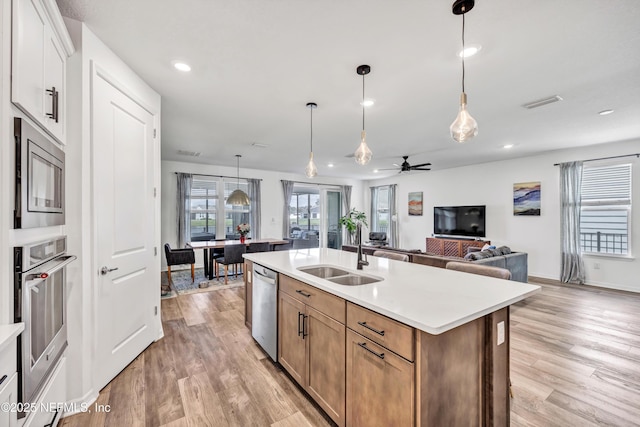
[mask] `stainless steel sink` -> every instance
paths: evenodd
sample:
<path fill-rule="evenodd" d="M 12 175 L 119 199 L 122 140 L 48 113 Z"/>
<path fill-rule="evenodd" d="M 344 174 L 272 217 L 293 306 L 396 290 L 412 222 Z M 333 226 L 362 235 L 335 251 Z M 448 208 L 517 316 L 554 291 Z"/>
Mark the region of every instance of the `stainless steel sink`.
<path fill-rule="evenodd" d="M 352 286 L 363 285 L 367 284 L 374 283 L 381 281 L 383 279 L 372 277 L 353 274 L 349 274 L 347 275 L 331 278 L 327 279 L 335 283 L 343 285 Z"/>
<path fill-rule="evenodd" d="M 344 276 L 350 273 L 349 272 L 335 267 L 329 266 L 308 266 L 298 268 L 298 270 L 317 277 L 322 278 L 330 278 L 338 276 Z"/>

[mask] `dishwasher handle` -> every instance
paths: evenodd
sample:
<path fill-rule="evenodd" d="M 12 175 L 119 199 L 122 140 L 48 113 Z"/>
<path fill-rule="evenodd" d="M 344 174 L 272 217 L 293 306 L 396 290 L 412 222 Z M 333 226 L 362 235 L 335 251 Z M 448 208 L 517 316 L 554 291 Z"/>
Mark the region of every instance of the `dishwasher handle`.
<path fill-rule="evenodd" d="M 260 280 L 272 285 L 276 285 L 276 279 L 269 277 L 260 272 L 256 269 L 254 269 L 254 275 L 259 277 Z"/>

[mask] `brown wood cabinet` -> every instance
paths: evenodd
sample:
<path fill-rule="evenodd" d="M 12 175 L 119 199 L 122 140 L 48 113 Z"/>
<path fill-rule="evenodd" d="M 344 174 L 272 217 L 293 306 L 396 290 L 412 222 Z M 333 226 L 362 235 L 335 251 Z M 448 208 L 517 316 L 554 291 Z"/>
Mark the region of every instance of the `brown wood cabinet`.
<path fill-rule="evenodd" d="M 346 328 L 344 324 L 345 312 L 345 301 L 341 298 L 332 295 L 286 276 L 280 275 L 278 330 L 278 342 L 279 362 L 339 426 L 345 426 L 345 334 Z M 334 318 L 331 313 L 340 319 Z"/>
<path fill-rule="evenodd" d="M 415 411 L 415 375 L 414 364 L 349 329 L 347 329 L 347 370 L 346 374 L 347 394 L 347 426 L 383 427 L 394 426 L 400 427 L 405 426 L 409 427 L 414 425 Z"/>
<path fill-rule="evenodd" d="M 455 257 L 464 257 L 467 253 L 468 247 L 477 247 L 481 248 L 486 244 L 492 244 L 488 241 L 457 239 L 436 238 L 426 237 L 426 254 Z"/>
<path fill-rule="evenodd" d="M 245 325 L 251 330 L 252 318 L 252 288 L 253 266 L 253 262 L 251 261 L 245 260 L 243 268 L 244 275 L 245 293 Z"/>

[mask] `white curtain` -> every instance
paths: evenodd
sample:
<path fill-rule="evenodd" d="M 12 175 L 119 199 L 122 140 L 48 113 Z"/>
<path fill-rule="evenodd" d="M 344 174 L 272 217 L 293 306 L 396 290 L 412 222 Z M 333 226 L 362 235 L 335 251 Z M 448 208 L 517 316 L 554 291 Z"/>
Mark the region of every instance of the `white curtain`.
<path fill-rule="evenodd" d="M 176 215 L 177 219 L 178 241 L 178 247 L 181 248 L 185 247 L 186 243 L 191 241 L 190 219 L 191 217 L 191 200 L 192 178 L 192 174 L 184 173 L 177 173 L 177 210 Z"/>
<path fill-rule="evenodd" d="M 561 185 L 560 192 L 561 198 L 561 281 L 565 283 L 573 283 L 584 284 L 585 280 L 585 266 L 581 255 L 580 238 L 581 185 L 582 183 L 582 162 L 560 163 Z"/>
<path fill-rule="evenodd" d="M 250 224 L 251 230 L 251 235 L 253 239 L 260 239 L 261 237 L 261 179 L 248 179 L 248 195 L 250 200 L 251 206 Z"/>
<path fill-rule="evenodd" d="M 399 233 L 397 217 L 397 184 L 389 185 L 389 233 L 388 238 L 389 246 L 395 248 L 399 248 Z"/>
<path fill-rule="evenodd" d="M 289 208 L 291 198 L 293 193 L 294 186 L 294 182 L 290 181 L 282 180 L 283 192 L 284 197 L 283 216 L 283 229 L 282 233 L 284 238 L 288 238 L 290 235 L 290 206 Z"/>
<path fill-rule="evenodd" d="M 352 186 L 346 185 L 340 187 L 341 191 L 342 205 L 342 216 L 347 215 L 351 209 L 350 204 L 351 200 Z M 348 243 L 348 244 L 352 244 L 351 234 L 346 231 L 346 228 L 342 227 L 342 239 Z"/>

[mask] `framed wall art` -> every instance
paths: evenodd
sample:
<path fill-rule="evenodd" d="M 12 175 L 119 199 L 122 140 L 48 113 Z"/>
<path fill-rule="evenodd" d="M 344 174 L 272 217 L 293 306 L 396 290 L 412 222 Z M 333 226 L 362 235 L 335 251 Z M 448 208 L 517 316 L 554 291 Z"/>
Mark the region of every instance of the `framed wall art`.
<path fill-rule="evenodd" d="M 408 214 L 411 216 L 423 216 L 423 192 L 410 192 L 408 195 Z"/>
<path fill-rule="evenodd" d="M 541 212 L 541 182 L 526 182 L 524 183 L 515 183 L 513 186 L 513 210 L 515 216 L 540 216 Z"/>

